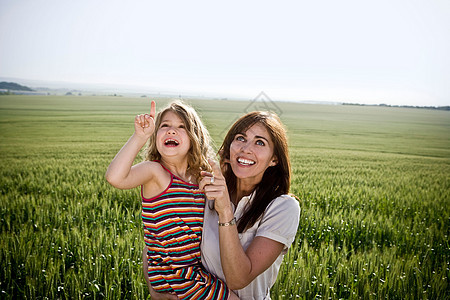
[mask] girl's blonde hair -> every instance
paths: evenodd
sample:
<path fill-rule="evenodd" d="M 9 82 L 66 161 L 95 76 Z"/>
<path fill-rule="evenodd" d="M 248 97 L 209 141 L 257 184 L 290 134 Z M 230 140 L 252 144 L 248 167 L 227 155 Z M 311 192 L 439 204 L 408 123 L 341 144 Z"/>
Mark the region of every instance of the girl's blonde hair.
<path fill-rule="evenodd" d="M 199 181 L 200 175 L 200 171 L 212 171 L 207 158 L 214 158 L 214 152 L 211 146 L 211 139 L 208 131 L 201 120 L 197 112 L 190 106 L 181 101 L 175 101 L 171 103 L 157 114 L 155 122 L 155 130 L 149 139 L 149 143 L 145 155 L 145 159 L 150 161 L 155 160 L 160 160 L 161 156 L 156 147 L 156 135 L 161 123 L 162 118 L 166 112 L 170 111 L 178 115 L 185 125 L 185 128 L 190 140 L 190 149 L 188 153 L 188 167 L 193 173 Z"/>

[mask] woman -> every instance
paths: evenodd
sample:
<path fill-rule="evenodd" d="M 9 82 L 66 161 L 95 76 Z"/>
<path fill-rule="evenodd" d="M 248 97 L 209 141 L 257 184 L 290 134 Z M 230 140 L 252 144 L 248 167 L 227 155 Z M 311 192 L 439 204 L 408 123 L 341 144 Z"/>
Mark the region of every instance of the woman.
<path fill-rule="evenodd" d="M 202 254 L 202 263 L 208 271 L 225 280 L 228 286 L 242 299 L 270 299 L 270 289 L 275 282 L 284 255 L 295 238 L 299 222 L 300 210 L 298 200 L 288 195 L 290 186 L 290 165 L 286 131 L 278 117 L 274 114 L 266 112 L 251 112 L 238 119 L 228 132 L 220 149 L 222 171 L 215 163 L 211 162 L 215 174 L 202 172 L 205 177 L 200 181 L 200 188 L 204 188 L 209 204 L 213 203 L 214 210 L 206 208 L 201 250 Z"/>
<path fill-rule="evenodd" d="M 242 299 L 270 299 L 270 289 L 275 281 L 284 256 L 295 237 L 299 222 L 300 210 L 298 202 L 292 197 L 288 195 L 290 186 L 290 166 L 286 131 L 278 117 L 274 114 L 266 112 L 250 112 L 235 122 L 227 134 L 220 149 L 220 167 L 210 160 L 214 173 L 202 172 L 203 178 L 199 184 L 200 189 L 204 189 L 208 202 L 205 212 L 201 248 L 203 265 L 209 272 L 226 281 L 227 285 Z"/>

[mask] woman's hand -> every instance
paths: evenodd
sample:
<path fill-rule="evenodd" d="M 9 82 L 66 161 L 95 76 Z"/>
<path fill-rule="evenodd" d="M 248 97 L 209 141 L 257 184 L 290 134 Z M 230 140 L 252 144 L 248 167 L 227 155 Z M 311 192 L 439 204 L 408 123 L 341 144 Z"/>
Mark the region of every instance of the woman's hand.
<path fill-rule="evenodd" d="M 176 294 L 163 293 L 159 293 L 153 290 L 151 290 L 150 293 L 151 299 L 154 300 L 177 300 L 179 299 Z"/>
<path fill-rule="evenodd" d="M 146 282 L 149 289 L 150 295 L 152 300 L 175 300 L 179 299 L 176 295 L 167 293 L 159 293 L 155 291 L 151 285 L 150 281 L 147 274 L 148 270 L 147 246 L 144 246 L 143 253 L 142 252 L 143 267 L 143 271 L 145 279 Z"/>
<path fill-rule="evenodd" d="M 207 200 L 215 200 L 214 208 L 218 212 L 219 216 L 224 214 L 228 215 L 231 211 L 232 214 L 231 204 L 225 179 L 222 173 L 218 163 L 210 159 L 208 161 L 212 168 L 212 173 L 210 172 L 202 171 L 201 174 L 203 177 L 199 184 L 199 189 L 204 190 Z"/>
<path fill-rule="evenodd" d="M 151 100 L 150 114 L 141 114 L 136 116 L 134 121 L 135 133 L 137 136 L 145 138 L 147 140 L 155 130 L 155 124 L 156 106 L 155 101 Z"/>

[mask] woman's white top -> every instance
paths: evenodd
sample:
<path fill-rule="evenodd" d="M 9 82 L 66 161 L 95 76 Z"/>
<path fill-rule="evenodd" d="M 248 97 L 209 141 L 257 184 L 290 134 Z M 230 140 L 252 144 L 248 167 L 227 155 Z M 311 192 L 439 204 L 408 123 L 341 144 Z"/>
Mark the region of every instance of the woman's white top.
<path fill-rule="evenodd" d="M 288 195 L 282 195 L 271 201 L 262 217 L 249 229 L 244 232 L 239 234 L 240 241 L 245 251 L 256 236 L 260 236 L 268 238 L 281 243 L 285 245 L 284 249 L 272 265 L 265 271 L 254 279 L 249 285 L 242 289 L 233 291 L 243 300 L 252 299 L 270 299 L 270 289 L 275 282 L 284 256 L 295 238 L 298 228 L 300 213 L 300 209 L 298 201 L 294 198 Z M 202 263 L 209 272 L 224 280 L 225 278 L 222 268 L 220 258 L 218 223 L 218 215 L 213 207 L 213 200 L 207 200 L 205 211 L 204 222 L 201 245 Z M 252 195 L 241 198 L 234 213 L 237 221 L 241 218 L 247 206 L 253 200 L 253 193 Z"/>

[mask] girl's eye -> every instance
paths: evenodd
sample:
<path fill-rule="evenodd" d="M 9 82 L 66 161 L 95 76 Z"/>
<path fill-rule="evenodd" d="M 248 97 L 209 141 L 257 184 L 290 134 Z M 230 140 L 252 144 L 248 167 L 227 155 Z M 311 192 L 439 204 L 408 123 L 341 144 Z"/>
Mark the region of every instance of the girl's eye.
<path fill-rule="evenodd" d="M 236 139 L 237 141 L 241 141 L 241 142 L 245 141 L 244 137 L 242 136 L 237 136 Z"/>
<path fill-rule="evenodd" d="M 161 123 L 160 128 L 167 127 L 169 126 L 166 124 L 162 124 Z"/>
<path fill-rule="evenodd" d="M 265 143 L 263 141 L 259 140 L 255 142 L 257 143 L 256 144 L 260 146 L 265 146 Z"/>
<path fill-rule="evenodd" d="M 185 126 L 186 125 L 182 124 L 178 126 L 180 127 L 178 128 L 183 128 L 184 130 Z"/>

